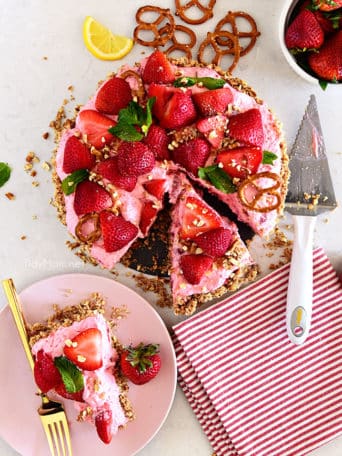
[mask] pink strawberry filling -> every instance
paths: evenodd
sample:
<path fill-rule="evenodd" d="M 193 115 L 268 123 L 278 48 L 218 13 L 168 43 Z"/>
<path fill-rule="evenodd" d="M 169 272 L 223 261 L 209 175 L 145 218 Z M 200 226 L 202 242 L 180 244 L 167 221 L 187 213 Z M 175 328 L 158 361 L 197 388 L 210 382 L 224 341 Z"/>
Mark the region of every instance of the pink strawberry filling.
<path fill-rule="evenodd" d="M 32 352 L 35 356 L 40 349 L 54 358 L 62 355 L 66 340 L 70 340 L 87 329 L 92 328 L 96 328 L 101 332 L 102 338 L 102 367 L 92 371 L 83 370 L 84 383 L 83 402 L 74 402 L 75 407 L 81 412 L 88 407 L 92 408 L 94 417 L 103 409 L 110 409 L 113 417 L 112 428 L 113 435 L 117 432 L 119 427 L 127 423 L 127 419 L 122 409 L 119 399 L 120 391 L 113 374 L 113 369 L 118 358 L 118 355 L 111 342 L 111 334 L 107 323 L 104 317 L 100 314 L 89 317 L 79 322 L 74 322 L 70 327 L 61 327 L 52 333 L 47 337 L 36 342 L 32 348 Z M 94 419 L 87 414 L 87 420 L 94 423 Z"/>

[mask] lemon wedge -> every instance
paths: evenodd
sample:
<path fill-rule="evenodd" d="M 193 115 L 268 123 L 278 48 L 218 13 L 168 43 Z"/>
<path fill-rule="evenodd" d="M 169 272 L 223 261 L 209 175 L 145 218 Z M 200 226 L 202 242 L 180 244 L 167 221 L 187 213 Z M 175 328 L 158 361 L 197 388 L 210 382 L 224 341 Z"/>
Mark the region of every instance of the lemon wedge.
<path fill-rule="evenodd" d="M 116 60 L 120 59 L 129 53 L 133 46 L 133 39 L 122 36 L 115 35 L 107 28 L 90 16 L 87 16 L 84 21 L 83 26 L 83 36 L 84 42 L 88 50 L 96 57 L 103 60 Z"/>

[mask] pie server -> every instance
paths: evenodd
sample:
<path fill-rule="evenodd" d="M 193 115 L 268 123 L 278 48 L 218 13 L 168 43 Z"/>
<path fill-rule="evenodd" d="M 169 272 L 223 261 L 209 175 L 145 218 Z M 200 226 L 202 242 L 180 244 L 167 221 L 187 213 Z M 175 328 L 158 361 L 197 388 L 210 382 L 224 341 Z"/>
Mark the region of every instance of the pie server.
<path fill-rule="evenodd" d="M 287 296 L 286 323 L 288 336 L 292 342 L 298 345 L 303 344 L 309 334 L 312 312 L 313 278 L 312 253 L 313 245 L 313 235 L 317 215 L 332 210 L 337 206 L 326 153 L 317 107 L 315 96 L 311 95 L 294 143 L 290 156 L 289 166 L 290 170 L 290 177 L 288 191 L 285 204 L 286 210 L 292 214 L 294 226 L 294 238 Z"/>

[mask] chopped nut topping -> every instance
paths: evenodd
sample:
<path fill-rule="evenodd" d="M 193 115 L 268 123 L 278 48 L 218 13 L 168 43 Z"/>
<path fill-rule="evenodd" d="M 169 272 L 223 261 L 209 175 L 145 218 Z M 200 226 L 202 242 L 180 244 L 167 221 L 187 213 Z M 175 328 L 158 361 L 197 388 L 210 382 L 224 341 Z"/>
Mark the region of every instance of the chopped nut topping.
<path fill-rule="evenodd" d="M 10 200 L 14 200 L 16 198 L 14 194 L 10 192 L 8 192 L 4 195 Z"/>
<path fill-rule="evenodd" d="M 85 362 L 86 361 L 86 357 L 85 357 L 81 355 L 77 355 L 77 361 L 81 363 Z"/>

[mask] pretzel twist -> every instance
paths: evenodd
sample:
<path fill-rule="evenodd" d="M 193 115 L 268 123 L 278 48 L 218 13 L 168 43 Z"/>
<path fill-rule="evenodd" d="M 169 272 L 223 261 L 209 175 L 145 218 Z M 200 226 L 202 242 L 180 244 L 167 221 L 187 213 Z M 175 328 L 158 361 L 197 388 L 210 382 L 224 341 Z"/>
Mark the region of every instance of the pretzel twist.
<path fill-rule="evenodd" d="M 138 25 L 135 27 L 133 35 L 135 41 L 144 46 L 149 46 L 156 47 L 165 45 L 166 42 L 172 38 L 175 26 L 174 18 L 169 9 L 160 8 L 156 6 L 147 5 L 138 9 L 136 13 L 136 21 Z M 151 31 L 154 37 L 155 38 L 148 41 L 139 36 L 141 31 Z M 147 21 L 143 20 L 143 16 L 148 12 L 157 13 L 157 18 L 153 21 Z M 164 27 L 162 25 L 163 21 L 168 21 Z M 160 33 L 162 29 L 164 33 Z"/>
<path fill-rule="evenodd" d="M 170 55 L 175 51 L 179 51 L 183 53 L 190 61 L 192 57 L 192 49 L 196 43 L 196 34 L 189 28 L 185 26 L 180 24 L 176 24 L 175 27 L 174 32 L 170 40 L 173 44 L 170 45 L 167 49 L 162 51 L 168 56 L 172 56 Z M 181 32 L 186 34 L 190 40 L 186 43 L 180 42 L 177 38 L 177 32 Z M 161 28 L 161 33 L 163 30 Z"/>
<path fill-rule="evenodd" d="M 176 11 L 175 14 L 181 18 L 185 22 L 192 25 L 201 24 L 213 17 L 213 8 L 217 0 L 210 0 L 207 6 L 203 5 L 200 0 L 191 0 L 182 5 L 181 0 L 175 0 Z M 203 15 L 197 19 L 192 19 L 186 15 L 186 11 L 193 7 L 197 8 Z"/>
<path fill-rule="evenodd" d="M 198 60 L 200 63 L 208 65 L 209 63 L 205 61 L 204 57 L 204 53 L 207 47 L 211 47 L 214 52 L 214 56 L 210 63 L 214 64 L 214 65 L 221 66 L 221 62 L 224 55 L 233 55 L 233 61 L 229 67 L 226 71 L 232 72 L 236 66 L 239 60 L 240 54 L 240 49 L 238 39 L 238 37 L 232 33 L 225 31 L 221 31 L 219 32 L 208 32 L 207 36 L 200 46 L 198 52 Z M 224 38 L 224 46 L 221 48 L 218 42 L 218 38 Z"/>
<path fill-rule="evenodd" d="M 81 217 L 78 222 L 75 229 L 75 233 L 79 240 L 83 242 L 89 243 L 93 243 L 94 242 L 100 238 L 101 234 L 99 215 L 98 213 L 92 213 L 90 214 L 86 214 Z M 93 221 L 94 225 L 94 229 L 88 235 L 84 235 L 82 229 L 83 231 L 83 225 L 89 221 Z"/>
<path fill-rule="evenodd" d="M 244 206 L 251 210 L 263 213 L 278 209 L 282 202 L 279 192 L 282 182 L 280 176 L 274 173 L 265 171 L 250 176 L 242 182 L 238 189 L 238 195 Z M 258 184 L 258 180 L 265 178 L 270 179 L 275 182 L 269 186 L 263 187 Z M 250 187 L 254 188 L 256 193 L 251 200 L 247 198 L 246 193 L 247 188 Z M 263 206 L 259 204 L 263 201 L 268 204 Z"/>

